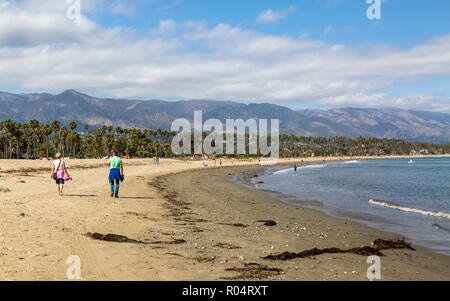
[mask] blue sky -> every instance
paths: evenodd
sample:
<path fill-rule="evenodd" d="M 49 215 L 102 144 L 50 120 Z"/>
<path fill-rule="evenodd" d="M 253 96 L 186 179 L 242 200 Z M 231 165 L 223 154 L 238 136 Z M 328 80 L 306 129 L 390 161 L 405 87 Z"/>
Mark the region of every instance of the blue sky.
<path fill-rule="evenodd" d="M 235 0 L 220 1 L 192 0 L 81 0 L 81 18 L 74 21 L 66 17 L 67 4 L 65 0 L 0 0 L 0 70 L 5 76 L 0 79 L 0 89 L 15 92 L 47 91 L 55 94 L 65 89 L 74 89 L 99 96 L 125 98 L 177 100 L 182 99 L 212 99 L 248 102 L 271 102 L 294 108 L 326 108 L 347 106 L 366 107 L 394 106 L 409 109 L 421 109 L 450 112 L 450 0 L 421 1 L 397 0 L 381 0 L 381 20 L 369 20 L 366 14 L 369 4 L 364 0 L 305 0 L 301 1 Z"/>
<path fill-rule="evenodd" d="M 376 21 L 369 20 L 366 15 L 366 10 L 370 5 L 363 0 L 314 0 L 292 1 L 280 0 L 276 1 L 264 0 L 216 0 L 212 1 L 198 0 L 155 0 L 153 1 L 128 1 L 130 6 L 135 3 L 132 14 L 114 14 L 107 11 L 96 11 L 92 13 L 92 18 L 105 26 L 120 26 L 137 28 L 145 31 L 152 27 L 156 27 L 161 19 L 172 19 L 180 23 L 192 20 L 205 20 L 209 26 L 215 26 L 220 23 L 226 23 L 231 25 L 260 31 L 267 34 L 276 35 L 287 35 L 293 37 L 300 35 L 305 31 L 309 33 L 311 38 L 349 45 L 358 45 L 366 43 L 385 43 L 401 47 L 409 47 L 437 36 L 448 34 L 450 26 L 450 1 L 444 0 L 421 1 L 413 0 L 383 0 L 382 5 L 382 20 Z M 259 14 L 268 9 L 280 11 L 295 5 L 295 11 L 287 15 L 284 19 L 268 24 L 255 22 Z M 324 34 L 324 28 L 332 27 L 330 32 Z"/>

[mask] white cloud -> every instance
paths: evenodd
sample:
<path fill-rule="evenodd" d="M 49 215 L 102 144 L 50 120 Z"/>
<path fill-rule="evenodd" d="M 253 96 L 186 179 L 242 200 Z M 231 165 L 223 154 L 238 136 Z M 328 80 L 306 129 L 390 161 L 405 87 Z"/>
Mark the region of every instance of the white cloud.
<path fill-rule="evenodd" d="M 179 99 L 225 99 L 241 101 L 284 103 L 288 102 L 309 103 L 331 106 L 366 106 L 371 107 L 394 106 L 412 109 L 421 109 L 450 112 L 450 98 L 433 91 L 424 95 L 411 93 L 401 97 L 393 97 L 377 92 L 404 82 L 419 81 L 428 75 L 450 78 L 450 35 L 441 36 L 406 50 L 380 45 L 362 48 L 331 44 L 302 35 L 297 38 L 274 36 L 225 24 L 220 24 L 211 28 L 203 22 L 190 21 L 180 25 L 171 20 L 164 20 L 154 29 L 144 32 L 121 28 L 103 28 L 85 17 L 76 22 L 66 19 L 64 7 L 50 5 L 53 1 L 38 1 L 43 5 L 49 5 L 53 9 L 40 9 L 34 0 L 26 0 L 20 3 L 0 1 L 0 86 L 15 90 L 59 92 L 71 88 L 95 95 L 107 95 L 113 97 L 145 99 L 156 98 L 172 100 Z M 10 26 L 5 20 L 14 20 L 14 26 Z"/>
<path fill-rule="evenodd" d="M 65 1 L 25 1 L 22 3 L 3 1 L 0 7 L 0 46 L 30 45 L 46 43 L 55 41 L 62 42 L 81 42 L 84 38 L 97 30 L 97 25 L 83 16 L 75 22 L 68 19 L 66 15 L 66 11 L 69 6 L 65 4 Z"/>
<path fill-rule="evenodd" d="M 353 94 L 345 94 L 337 96 L 327 97 L 322 99 L 317 103 L 329 106 L 342 107 L 352 106 L 382 108 L 385 107 L 393 107 L 414 110 L 421 110 L 443 112 L 450 113 L 450 97 L 431 94 L 422 95 L 414 93 L 403 97 L 391 97 L 384 93 L 369 94 L 359 93 Z"/>
<path fill-rule="evenodd" d="M 157 11 L 161 13 L 165 12 L 170 11 L 176 8 L 181 4 L 182 0 L 175 0 L 166 5 L 164 5 L 158 8 Z"/>
<path fill-rule="evenodd" d="M 153 29 L 152 28 L 151 33 L 158 35 L 169 35 L 175 33 L 176 29 L 176 22 L 172 20 L 161 20 L 157 29 Z"/>
<path fill-rule="evenodd" d="M 288 8 L 280 11 L 275 11 L 271 9 L 269 9 L 261 13 L 258 17 L 255 22 L 258 24 L 259 23 L 273 23 L 277 21 L 285 18 L 290 14 L 294 13 L 296 11 L 297 7 L 293 5 Z"/>

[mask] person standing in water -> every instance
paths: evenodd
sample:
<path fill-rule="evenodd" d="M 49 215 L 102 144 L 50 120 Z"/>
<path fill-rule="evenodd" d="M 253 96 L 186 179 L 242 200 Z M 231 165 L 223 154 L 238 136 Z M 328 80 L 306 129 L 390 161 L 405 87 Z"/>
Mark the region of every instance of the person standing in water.
<path fill-rule="evenodd" d="M 51 174 L 51 178 L 55 180 L 57 185 L 57 191 L 59 196 L 63 196 L 63 191 L 65 179 L 65 174 L 69 178 L 70 176 L 67 171 L 65 164 L 65 162 L 61 159 L 61 155 L 62 154 L 58 153 L 54 156 L 58 159 L 53 162 Z"/>
<path fill-rule="evenodd" d="M 111 189 L 111 197 L 115 196 L 115 198 L 119 198 L 119 190 L 120 182 L 123 181 L 124 175 L 122 158 L 121 160 L 118 156 L 117 158 L 117 152 L 113 151 L 112 156 L 109 160 L 110 168 L 109 178 Z"/>
<path fill-rule="evenodd" d="M 297 173 L 297 166 L 298 165 L 294 164 L 294 173 Z"/>

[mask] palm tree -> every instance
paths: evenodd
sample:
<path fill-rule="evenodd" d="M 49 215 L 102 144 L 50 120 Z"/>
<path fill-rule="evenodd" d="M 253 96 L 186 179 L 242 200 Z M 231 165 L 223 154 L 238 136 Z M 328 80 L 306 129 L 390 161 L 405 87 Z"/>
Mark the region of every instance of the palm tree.
<path fill-rule="evenodd" d="M 122 128 L 118 126 L 118 127 L 115 128 L 116 135 L 119 137 L 121 137 L 121 135 L 123 132 L 122 133 Z"/>
<path fill-rule="evenodd" d="M 69 132 L 66 139 L 66 143 L 69 148 L 69 152 L 71 152 L 73 157 L 76 157 L 76 153 L 77 147 L 80 143 L 81 140 L 79 134 L 76 132 Z"/>
<path fill-rule="evenodd" d="M 9 148 L 7 148 L 6 154 L 10 153 L 9 154 L 9 159 L 12 159 L 12 147 L 13 137 L 15 133 L 16 129 L 15 124 L 12 120 L 8 119 L 3 122 L 3 130 L 5 134 L 7 143 L 8 143 Z"/>
<path fill-rule="evenodd" d="M 52 129 L 55 134 L 52 140 L 54 146 L 55 152 L 58 152 L 58 148 L 59 142 L 60 144 L 59 138 L 60 122 L 56 120 L 55 120 L 50 123 Z"/>
<path fill-rule="evenodd" d="M 47 146 L 46 148 L 47 154 L 47 158 L 49 158 L 49 136 L 52 134 L 53 130 L 51 126 L 46 124 L 42 126 L 42 133 L 46 139 Z"/>
<path fill-rule="evenodd" d="M 58 133 L 60 129 L 60 122 L 56 120 L 55 120 L 51 122 L 51 126 L 53 130 L 53 132 Z"/>
<path fill-rule="evenodd" d="M 40 127 L 39 121 L 35 120 L 31 120 L 28 122 L 28 126 L 33 132 L 35 143 L 33 148 L 34 158 L 37 158 L 38 156 L 40 140 L 39 141 Z"/>
<path fill-rule="evenodd" d="M 71 122 L 69 123 L 69 127 L 73 132 L 77 127 L 77 126 L 76 122 Z"/>
<path fill-rule="evenodd" d="M 60 140 L 62 153 L 63 158 L 65 156 L 65 152 L 66 140 L 68 133 L 69 133 L 66 127 L 63 126 L 59 131 Z"/>

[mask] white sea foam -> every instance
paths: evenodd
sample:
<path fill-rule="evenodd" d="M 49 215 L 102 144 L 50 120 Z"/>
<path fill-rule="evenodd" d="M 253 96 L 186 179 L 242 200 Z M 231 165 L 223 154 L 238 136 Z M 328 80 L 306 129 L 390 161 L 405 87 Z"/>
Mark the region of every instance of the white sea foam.
<path fill-rule="evenodd" d="M 434 212 L 416 208 L 412 208 L 398 205 L 387 202 L 386 202 L 373 199 L 369 200 L 369 203 L 376 205 L 385 207 L 393 209 L 401 210 L 406 212 L 410 212 L 424 215 L 429 216 L 437 217 L 441 218 L 450 219 L 450 215 L 449 213 L 441 212 Z"/>
<path fill-rule="evenodd" d="M 281 174 L 286 173 L 291 171 L 295 171 L 294 170 L 293 168 L 288 168 L 290 169 L 285 169 L 274 172 L 273 175 Z"/>
<path fill-rule="evenodd" d="M 303 169 L 319 168 L 323 168 L 327 166 L 327 164 L 315 164 L 313 165 L 297 166 L 298 170 Z M 273 172 L 273 175 L 283 174 L 289 172 L 294 172 L 294 168 L 292 166 L 291 168 L 285 169 L 284 169 L 277 171 Z"/>
<path fill-rule="evenodd" d="M 327 164 L 315 164 L 313 165 L 306 165 L 298 168 L 304 169 L 313 168 L 324 168 L 328 166 Z"/>
<path fill-rule="evenodd" d="M 355 160 L 350 160 L 352 161 L 347 161 L 341 162 L 344 164 L 350 164 L 361 163 L 361 161 Z"/>

